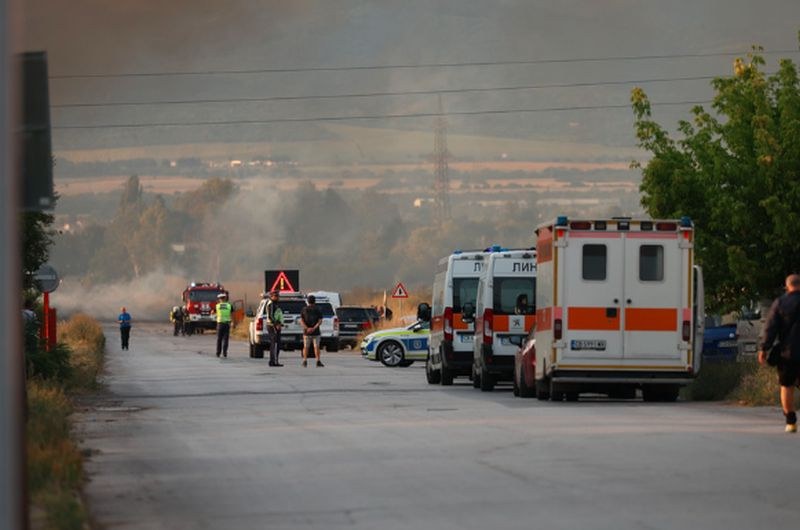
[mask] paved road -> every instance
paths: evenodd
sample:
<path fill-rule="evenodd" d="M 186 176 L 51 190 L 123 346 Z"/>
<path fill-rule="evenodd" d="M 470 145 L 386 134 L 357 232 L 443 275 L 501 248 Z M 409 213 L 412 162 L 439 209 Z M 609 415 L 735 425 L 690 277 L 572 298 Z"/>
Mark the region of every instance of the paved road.
<path fill-rule="evenodd" d="M 235 343 L 227 361 L 213 356 L 213 336 L 173 338 L 165 328 L 134 329 L 129 352 L 120 352 L 114 331 L 109 328 L 108 395 L 78 417 L 84 446 L 93 453 L 87 464 L 89 505 L 96 520 L 103 528 L 317 529 L 573 529 L 667 528 L 684 529 L 782 528 L 795 523 L 800 512 L 800 436 L 784 435 L 777 408 L 757 409 L 688 403 L 652 404 L 598 400 L 555 404 L 514 398 L 508 389 L 482 394 L 465 382 L 451 387 L 427 386 L 422 366 L 390 370 L 350 352 L 326 355 L 326 368 L 300 368 L 297 352 L 284 354 L 285 368 L 273 368 L 247 357 L 245 343 Z"/>

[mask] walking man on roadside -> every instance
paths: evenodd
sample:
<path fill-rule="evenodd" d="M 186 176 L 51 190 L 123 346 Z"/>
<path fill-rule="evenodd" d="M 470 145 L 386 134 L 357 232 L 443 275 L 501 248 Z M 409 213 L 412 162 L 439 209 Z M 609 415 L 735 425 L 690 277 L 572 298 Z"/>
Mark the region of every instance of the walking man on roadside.
<path fill-rule="evenodd" d="M 129 342 L 131 327 L 131 315 L 127 312 L 126 307 L 121 307 L 121 312 L 118 317 L 118 321 L 120 328 L 121 342 L 121 346 L 123 350 L 129 350 Z"/>
<path fill-rule="evenodd" d="M 307 305 L 301 312 L 301 322 L 304 332 L 303 337 L 304 341 L 302 366 L 306 368 L 309 349 L 309 345 L 313 345 L 317 361 L 315 366 L 320 367 L 324 366 L 321 361 L 320 346 L 321 337 L 320 326 L 322 322 L 323 316 L 320 310 L 315 304 L 316 300 L 314 295 L 307 296 Z"/>
<path fill-rule="evenodd" d="M 785 281 L 786 293 L 775 300 L 770 308 L 762 334 L 758 355 L 759 364 L 765 364 L 767 357 L 767 352 L 775 345 L 779 344 L 781 348 L 781 356 L 776 367 L 781 388 L 781 401 L 786 423 L 786 432 L 791 433 L 797 432 L 797 416 L 794 407 L 794 387 L 800 384 L 800 326 L 797 322 L 800 318 L 800 274 L 790 274 Z"/>
<path fill-rule="evenodd" d="M 232 318 L 232 307 L 228 300 L 227 292 L 218 294 L 218 301 L 216 305 L 217 325 L 217 331 L 216 354 L 217 358 L 221 355 L 225 358 L 227 358 L 231 322 Z"/>
<path fill-rule="evenodd" d="M 269 366 L 280 367 L 284 365 L 279 362 L 280 343 L 281 337 L 281 331 L 283 324 L 283 310 L 278 306 L 279 296 L 279 292 L 274 290 L 269 293 L 269 299 L 266 310 L 267 320 L 267 329 L 270 339 L 270 357 Z"/>

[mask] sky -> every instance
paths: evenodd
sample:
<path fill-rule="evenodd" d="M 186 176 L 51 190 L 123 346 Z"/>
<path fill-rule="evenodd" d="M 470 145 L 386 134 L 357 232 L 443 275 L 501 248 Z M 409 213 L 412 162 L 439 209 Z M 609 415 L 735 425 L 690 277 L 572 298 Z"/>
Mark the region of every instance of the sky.
<path fill-rule="evenodd" d="M 507 141 L 521 158 L 547 158 L 549 146 L 574 145 L 567 156 L 579 160 L 603 150 L 610 159 L 628 159 L 635 144 L 629 100 L 630 88 L 641 84 L 654 102 L 708 101 L 713 95 L 708 79 L 679 80 L 675 78 L 729 75 L 734 56 L 662 57 L 692 54 L 745 53 L 753 43 L 784 54 L 768 55 L 768 70 L 775 68 L 779 57 L 797 58 L 800 3 L 795 0 L 398 0 L 171 0 L 167 1 L 31 0 L 25 2 L 25 49 L 48 51 L 55 154 L 95 153 L 99 160 L 107 148 L 139 148 L 172 146 L 202 156 L 211 145 L 223 144 L 226 155 L 235 158 L 245 144 L 264 145 L 269 152 L 315 157 L 318 162 L 341 160 L 341 145 L 357 143 L 347 156 L 396 161 L 421 156 L 414 134 L 430 136 L 439 101 L 437 94 L 407 94 L 411 91 L 536 87 L 522 90 L 495 90 L 441 94 L 441 103 L 452 138 L 479 138 L 488 148 L 477 157 L 500 156 Z M 395 96 L 235 102 L 240 99 L 379 93 L 406 93 Z M 191 100 L 218 100 L 210 103 L 65 108 L 60 105 Z M 656 107 L 656 119 L 671 127 L 688 112 L 690 104 Z M 316 118 L 424 114 L 417 118 L 321 121 Z M 219 71 L 334 68 L 330 70 L 223 74 Z M 149 126 L 132 128 L 66 129 L 71 126 L 106 126 L 112 124 Z M 452 67 L 388 68 L 441 63 L 471 63 Z M 205 125 L 152 127 L 157 123 L 185 124 L 201 122 Z M 502 110 L 503 114 L 464 115 L 458 113 Z M 214 75 L 169 75 L 180 72 L 218 72 Z M 618 106 L 624 108 L 568 109 L 588 106 Z M 304 122 L 241 123 L 289 119 Z M 520 140 L 530 142 L 531 150 L 519 149 Z M 370 139 L 379 128 L 381 143 Z M 647 56 L 643 61 L 617 58 Z M 525 112 L 519 109 L 566 109 Z M 111 77 L 69 77 L 98 74 Z M 515 61 L 528 64 L 494 64 Z"/>

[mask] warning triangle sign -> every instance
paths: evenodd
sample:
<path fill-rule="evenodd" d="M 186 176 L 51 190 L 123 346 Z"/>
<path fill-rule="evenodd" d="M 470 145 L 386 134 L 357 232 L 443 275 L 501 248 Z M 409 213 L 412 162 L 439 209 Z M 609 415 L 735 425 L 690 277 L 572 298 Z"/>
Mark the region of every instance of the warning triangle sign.
<path fill-rule="evenodd" d="M 408 298 L 408 293 L 402 282 L 398 282 L 392 293 L 391 298 Z"/>
<path fill-rule="evenodd" d="M 285 272 L 281 271 L 274 282 L 269 291 L 291 292 L 295 292 L 295 289 Z"/>

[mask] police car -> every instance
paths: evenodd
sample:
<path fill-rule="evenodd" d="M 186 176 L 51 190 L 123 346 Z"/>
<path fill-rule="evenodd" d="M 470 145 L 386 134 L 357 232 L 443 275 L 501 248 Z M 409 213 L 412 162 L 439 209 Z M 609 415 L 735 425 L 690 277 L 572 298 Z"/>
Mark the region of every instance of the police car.
<path fill-rule="evenodd" d="M 404 367 L 411 365 L 416 360 L 426 361 L 428 352 L 430 333 L 430 323 L 422 320 L 408 326 L 378 331 L 367 335 L 362 341 L 360 346 L 363 357 L 373 361 L 379 361 L 386 366 L 393 367 L 399 366 Z"/>

